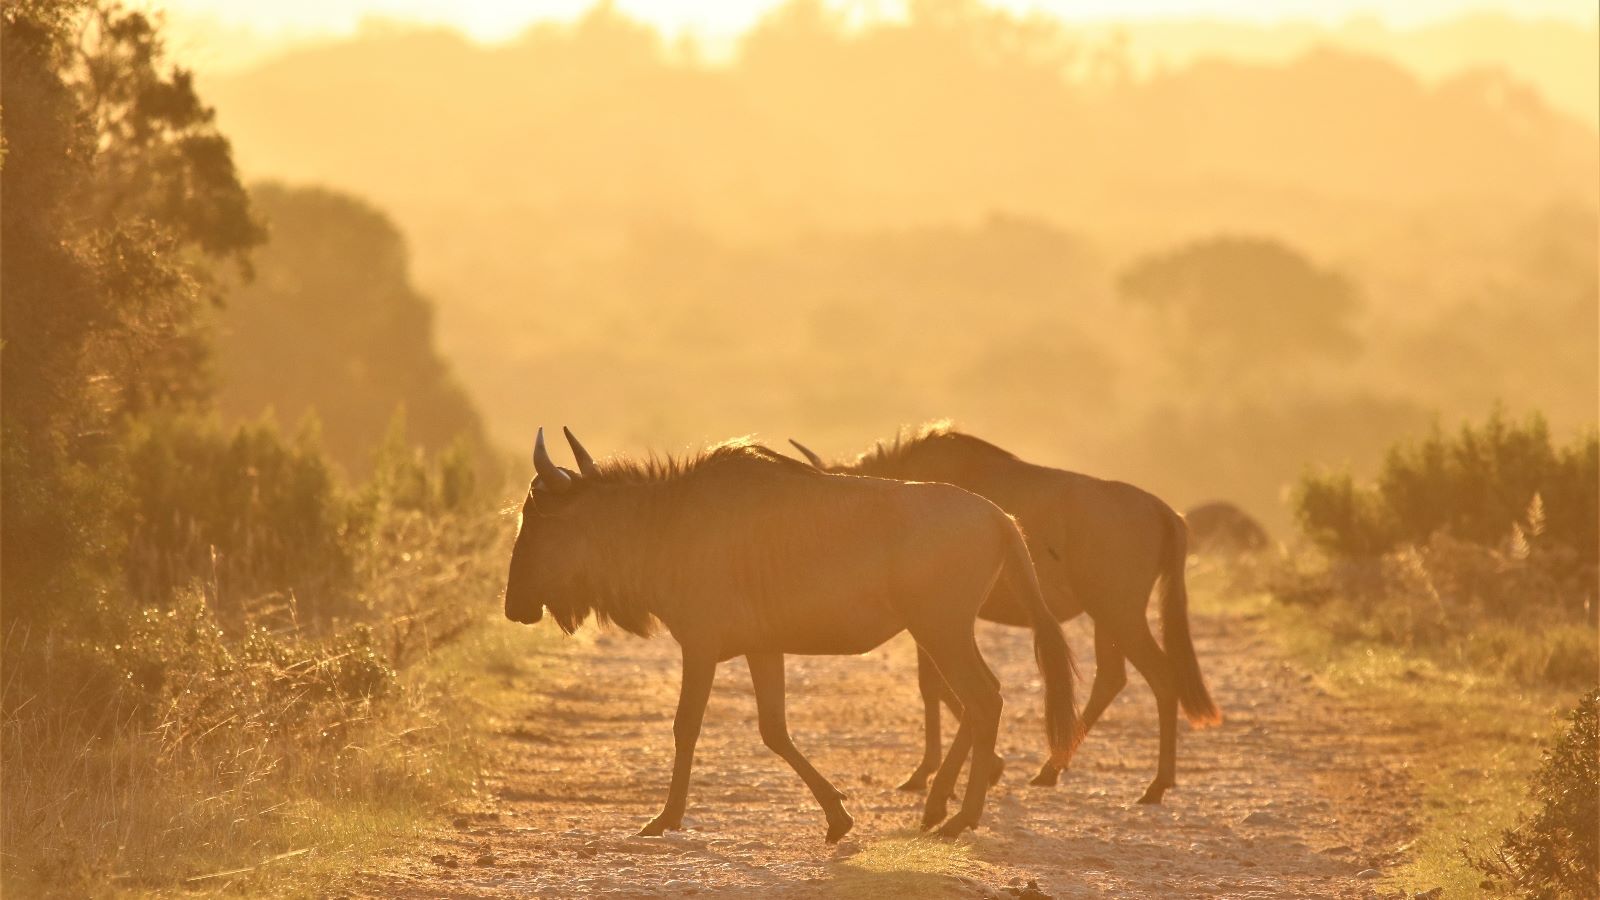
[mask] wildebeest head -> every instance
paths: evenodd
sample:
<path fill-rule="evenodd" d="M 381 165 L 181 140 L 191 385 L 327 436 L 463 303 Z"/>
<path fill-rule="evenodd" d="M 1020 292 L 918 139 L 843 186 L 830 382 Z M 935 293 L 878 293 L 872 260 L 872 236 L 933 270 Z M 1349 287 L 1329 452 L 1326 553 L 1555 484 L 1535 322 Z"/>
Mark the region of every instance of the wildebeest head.
<path fill-rule="evenodd" d="M 592 486 L 584 482 L 599 475 L 594 461 L 568 428 L 563 429 L 579 468 L 577 472 L 554 465 L 545 446 L 541 427 L 537 435 L 533 455 L 535 474 L 521 511 L 518 534 L 511 559 L 505 596 L 505 613 L 508 619 L 528 625 L 539 621 L 547 607 L 557 624 L 570 634 L 582 623 L 591 609 L 584 586 L 585 535 L 581 527 L 574 527 L 574 513 Z"/>

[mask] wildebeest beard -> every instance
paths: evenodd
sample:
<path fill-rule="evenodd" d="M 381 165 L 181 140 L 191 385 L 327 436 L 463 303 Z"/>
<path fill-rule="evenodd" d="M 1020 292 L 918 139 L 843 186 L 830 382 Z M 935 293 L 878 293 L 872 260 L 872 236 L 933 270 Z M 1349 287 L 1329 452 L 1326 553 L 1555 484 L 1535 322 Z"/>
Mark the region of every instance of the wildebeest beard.
<path fill-rule="evenodd" d="M 546 604 L 547 610 L 560 629 L 567 634 L 574 634 L 592 614 L 602 624 L 613 624 L 631 634 L 647 638 L 656 632 L 657 621 L 650 611 L 648 599 L 641 595 L 637 587 L 620 583 L 614 570 L 608 569 L 602 557 L 593 564 L 575 568 L 567 574 Z"/>

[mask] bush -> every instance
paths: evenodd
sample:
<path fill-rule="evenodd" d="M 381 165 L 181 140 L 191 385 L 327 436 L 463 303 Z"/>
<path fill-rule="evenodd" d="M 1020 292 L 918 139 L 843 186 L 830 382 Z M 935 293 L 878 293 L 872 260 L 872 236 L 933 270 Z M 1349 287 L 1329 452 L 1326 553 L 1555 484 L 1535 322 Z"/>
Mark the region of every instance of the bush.
<path fill-rule="evenodd" d="M 26 704 L 10 704 L 0 726 L 6 762 L 0 781 L 6 800 L 0 835 L 7 849 L 0 879 L 8 896 L 99 896 L 110 884 L 159 888 L 212 871 L 252 865 L 302 847 L 331 801 L 350 797 L 372 810 L 419 802 L 435 796 L 450 737 L 437 730 L 411 735 L 422 707 L 437 727 L 439 709 L 418 702 L 417 688 L 404 686 L 384 648 L 389 623 L 359 624 L 327 636 L 251 623 L 238 635 L 223 629 L 201 592 L 190 590 L 163 609 L 147 608 L 128 618 L 106 617 L 101 628 L 78 636 L 48 635 L 55 651 L 28 658 L 59 688 Z M 106 691 L 112 702 L 94 702 L 101 715 L 86 722 L 84 696 Z M 21 648 L 8 641 L 7 658 Z"/>
<path fill-rule="evenodd" d="M 46 626 L 12 625 L 4 636 L 5 681 L 0 687 L 0 791 L 7 799 L 0 813 L 0 883 L 6 896 L 85 895 L 114 884 L 160 890 L 210 872 L 250 866 L 310 846 L 346 846 L 353 838 L 340 828 L 381 829 L 388 810 L 407 821 L 470 776 L 462 750 L 459 702 L 448 700 L 423 662 L 492 608 L 503 573 L 508 533 L 503 516 L 480 505 L 445 513 L 407 510 L 385 503 L 361 531 L 344 535 L 351 585 L 344 618 L 322 622 L 297 614 L 295 603 L 250 605 L 220 614 L 207 583 L 180 590 L 160 604 L 137 605 L 120 596 L 103 595 L 88 613 Z M 438 463 L 421 461 L 428 483 L 441 483 Z"/>
<path fill-rule="evenodd" d="M 230 433 L 214 419 L 185 415 L 160 415 L 134 421 L 126 440 L 124 489 L 126 494 L 120 518 L 127 539 L 122 566 L 132 596 L 143 605 L 160 603 L 196 581 L 207 584 L 220 611 L 231 615 L 267 597 L 294 598 L 300 614 L 324 620 L 344 610 L 352 586 L 353 562 L 348 538 L 366 526 L 338 484 L 316 441 L 314 427 L 303 428 L 297 440 L 287 442 L 270 423 L 245 425 Z"/>
<path fill-rule="evenodd" d="M 477 497 L 478 465 L 473 440 L 465 435 L 431 457 L 408 436 L 406 413 L 401 409 L 396 411 L 374 455 L 370 475 L 362 496 L 371 509 L 384 508 L 432 513 L 457 512 L 467 507 Z"/>
<path fill-rule="evenodd" d="M 1281 602 L 1312 608 L 1321 626 L 1340 639 L 1371 641 L 1402 647 L 1448 665 L 1482 673 L 1496 673 L 1527 684 L 1583 685 L 1600 669 L 1600 649 L 1594 640 L 1594 570 L 1575 563 L 1564 549 L 1535 550 L 1527 540 L 1486 547 L 1439 534 L 1421 546 L 1407 546 L 1375 558 L 1300 553 L 1275 562 L 1265 578 L 1267 590 Z"/>
<path fill-rule="evenodd" d="M 1404 544 L 1424 544 L 1437 533 L 1485 545 L 1503 540 L 1514 528 L 1537 532 L 1546 543 L 1566 547 L 1585 565 L 1600 563 L 1600 435 L 1591 430 L 1566 447 L 1555 446 L 1543 417 L 1535 414 L 1521 423 L 1509 422 L 1497 411 L 1481 426 L 1466 425 L 1452 438 L 1438 429 L 1421 442 L 1391 447 L 1375 485 L 1357 485 L 1348 473 L 1306 474 L 1295 491 L 1293 505 L 1303 531 L 1318 547 L 1341 556 L 1371 556 L 1391 551 Z"/>
<path fill-rule="evenodd" d="M 492 607 L 503 573 L 508 529 L 475 486 L 472 460 L 465 450 L 429 457 L 411 449 L 398 422 L 370 483 L 342 485 L 317 446 L 313 427 L 288 441 L 267 423 L 226 430 L 210 417 L 152 414 L 133 421 L 123 439 L 106 441 L 103 464 L 88 468 L 105 566 L 95 589 L 73 592 L 51 616 L 13 617 L 8 594 L 0 704 L 0 791 L 7 800 L 0 812 L 0 877 L 6 896 L 82 895 L 116 877 L 121 885 L 163 889 L 193 875 L 255 864 L 279 854 L 348 840 L 327 834 L 341 809 L 353 821 L 371 821 L 383 809 L 411 816 L 463 776 L 459 733 L 431 677 L 413 669 Z"/>
<path fill-rule="evenodd" d="M 1504 832 L 1499 845 L 1486 853 L 1466 852 L 1468 860 L 1476 868 L 1532 897 L 1600 897 L 1600 687 L 1585 694 L 1569 715 L 1569 727 L 1544 754 L 1543 763 L 1528 791 L 1537 809 L 1514 828 Z"/>
<path fill-rule="evenodd" d="M 1304 475 L 1294 495 L 1295 513 L 1305 534 L 1319 547 L 1342 556 L 1366 557 L 1381 554 L 1396 544 L 1396 528 L 1388 511 L 1375 491 L 1358 486 L 1348 472 Z"/>

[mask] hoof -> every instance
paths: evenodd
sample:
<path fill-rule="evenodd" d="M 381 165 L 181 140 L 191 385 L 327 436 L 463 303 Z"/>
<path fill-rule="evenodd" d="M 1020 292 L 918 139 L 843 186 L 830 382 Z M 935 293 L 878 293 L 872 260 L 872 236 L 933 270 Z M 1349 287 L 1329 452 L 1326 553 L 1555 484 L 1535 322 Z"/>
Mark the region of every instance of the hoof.
<path fill-rule="evenodd" d="M 671 831 L 682 830 L 681 817 L 668 818 L 663 816 L 658 816 L 645 825 L 636 835 L 641 836 L 657 837 L 663 835 L 665 831 Z"/>
<path fill-rule="evenodd" d="M 938 836 L 947 839 L 954 839 L 967 829 L 976 829 L 977 825 L 976 821 L 968 818 L 958 813 L 955 817 L 946 822 L 938 831 Z"/>
<path fill-rule="evenodd" d="M 1161 803 L 1164 794 L 1169 787 L 1168 785 L 1163 785 L 1159 784 L 1152 784 L 1138 801 L 1139 804 L 1153 805 Z"/>
<path fill-rule="evenodd" d="M 1059 776 L 1059 770 L 1047 765 L 1029 782 L 1032 786 L 1053 787 L 1058 784 Z"/>
<path fill-rule="evenodd" d="M 841 811 L 842 819 L 830 819 L 828 831 L 826 837 L 826 844 L 836 844 L 853 829 L 854 819 L 846 812 Z"/>
<path fill-rule="evenodd" d="M 944 803 L 930 804 L 924 811 L 920 825 L 922 831 L 929 831 L 947 818 L 947 809 Z"/>
<path fill-rule="evenodd" d="M 920 793 L 926 790 L 928 778 L 932 774 L 919 769 L 897 786 L 897 790 Z"/>
<path fill-rule="evenodd" d="M 990 786 L 997 785 L 1002 776 L 1005 765 L 1005 761 L 1003 757 L 996 755 L 991 759 L 991 767 L 989 780 Z"/>

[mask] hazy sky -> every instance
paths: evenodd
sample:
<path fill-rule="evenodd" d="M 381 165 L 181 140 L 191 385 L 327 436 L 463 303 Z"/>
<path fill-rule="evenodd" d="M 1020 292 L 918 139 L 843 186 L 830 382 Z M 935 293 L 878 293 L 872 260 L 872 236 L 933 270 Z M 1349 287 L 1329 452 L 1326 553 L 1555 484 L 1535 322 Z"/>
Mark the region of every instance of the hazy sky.
<path fill-rule="evenodd" d="M 351 32 L 364 18 L 379 17 L 451 24 L 483 40 L 510 38 L 534 19 L 571 19 L 593 5 L 591 0 L 271 0 L 144 0 L 143 4 L 170 9 L 175 19 L 210 19 L 227 28 L 245 27 L 277 36 Z M 1409 25 L 1471 11 L 1490 10 L 1526 16 L 1549 16 L 1589 23 L 1596 21 L 1597 4 L 1591 0 L 1296 0 L 991 0 L 992 4 L 1018 10 L 1041 10 L 1066 19 L 1087 20 L 1198 16 L 1268 23 L 1287 19 L 1338 22 L 1356 16 L 1375 16 L 1392 25 Z M 708 37 L 726 36 L 743 30 L 779 0 L 613 0 L 616 6 L 635 18 L 645 19 L 671 32 L 691 29 Z M 829 6 L 846 7 L 868 16 L 895 16 L 905 5 L 891 0 L 857 0 L 848 3 L 830 2 Z"/>

